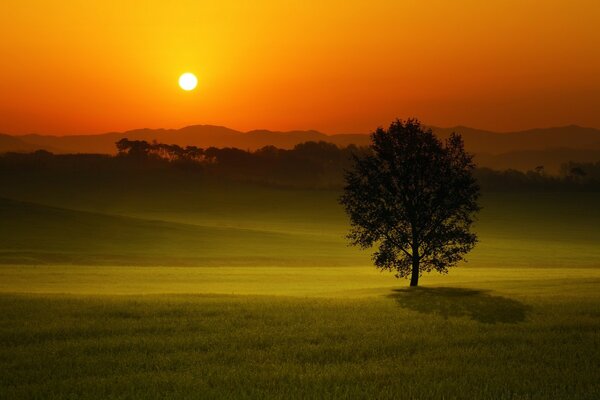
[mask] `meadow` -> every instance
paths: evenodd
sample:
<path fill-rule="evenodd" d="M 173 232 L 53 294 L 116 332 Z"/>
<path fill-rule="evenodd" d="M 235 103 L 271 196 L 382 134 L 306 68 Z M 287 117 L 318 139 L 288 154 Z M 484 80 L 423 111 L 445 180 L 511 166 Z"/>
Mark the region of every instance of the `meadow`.
<path fill-rule="evenodd" d="M 0 192 L 0 398 L 423 398 L 506 399 L 553 398 L 594 399 L 600 397 L 600 245 L 600 193 L 485 193 L 477 227 L 481 241 L 467 262 L 445 275 L 424 275 L 419 289 L 407 289 L 407 282 L 373 269 L 368 254 L 347 246 L 343 236 L 348 226 L 334 190 L 287 189 L 232 182 L 206 182 L 194 185 L 178 180 L 121 182 L 54 181 L 50 179 L 3 182 Z"/>

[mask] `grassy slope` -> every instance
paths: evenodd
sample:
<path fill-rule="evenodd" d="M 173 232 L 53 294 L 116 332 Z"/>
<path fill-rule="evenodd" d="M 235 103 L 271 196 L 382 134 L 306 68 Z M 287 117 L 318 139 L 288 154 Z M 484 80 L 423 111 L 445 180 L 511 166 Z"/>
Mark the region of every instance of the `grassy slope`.
<path fill-rule="evenodd" d="M 92 264 L 167 265 L 227 265 L 243 263 L 247 265 L 369 265 L 369 254 L 348 247 L 344 237 L 348 227 L 346 218 L 336 201 L 338 191 L 277 189 L 247 184 L 192 182 L 179 178 L 160 180 L 165 186 L 159 186 L 156 181 L 132 181 L 130 186 L 109 179 L 92 183 L 74 180 L 62 187 L 56 182 L 20 182 L 0 187 L 0 196 L 71 209 L 71 211 L 43 208 L 36 211 L 34 205 L 0 201 L 0 216 L 8 222 L 0 226 L 0 263 L 40 262 Z M 600 266 L 600 207 L 600 193 L 488 193 L 482 198 L 483 210 L 476 228 L 480 235 L 480 243 L 469 257 L 469 266 L 500 267 L 575 267 Z"/>
<path fill-rule="evenodd" d="M 600 273 L 597 267 L 600 259 L 598 195 L 590 194 L 498 194 L 486 196 L 478 228 L 482 241 L 471 257 L 470 268 L 458 268 L 446 276 L 434 275 L 423 277 L 424 288 L 414 291 L 397 288 L 406 285 L 368 266 L 368 257 L 346 247 L 342 236 L 347 224 L 332 192 L 283 190 L 236 185 L 157 189 L 113 190 L 105 186 L 60 188 L 50 181 L 46 188 L 0 187 L 2 196 L 59 206 L 63 209 L 6 200 L 1 200 L 0 316 L 0 398 L 254 398 L 267 396 L 282 398 L 553 398 L 594 399 L 600 396 L 597 374 L 600 351 Z M 16 255 L 29 258 L 30 266 L 11 265 Z M 175 264 L 203 265 L 199 268 L 179 267 Z"/>
<path fill-rule="evenodd" d="M 133 264 L 138 265 L 224 265 L 239 264 L 250 265 L 293 264 L 297 265 L 355 263 L 353 252 L 340 245 L 340 238 L 334 239 L 326 235 L 259 230 L 228 227 L 206 226 L 135 218 L 69 210 L 0 199 L 0 219 L 4 222 L 0 232 L 0 263 L 39 264 L 73 263 L 87 265 Z"/>

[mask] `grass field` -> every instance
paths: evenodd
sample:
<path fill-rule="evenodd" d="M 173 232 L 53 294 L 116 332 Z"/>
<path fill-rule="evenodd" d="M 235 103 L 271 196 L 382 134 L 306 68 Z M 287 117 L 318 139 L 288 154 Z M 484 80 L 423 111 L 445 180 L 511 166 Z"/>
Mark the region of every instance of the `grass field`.
<path fill-rule="evenodd" d="M 334 398 L 555 398 L 596 399 L 600 394 L 598 371 L 600 355 L 600 272 L 596 269 L 465 269 L 450 276 L 429 278 L 426 287 L 410 291 L 388 277 L 365 268 L 340 267 L 333 270 L 311 267 L 168 268 L 164 267 L 108 268 L 47 266 L 2 268 L 0 303 L 0 366 L 2 398 Z"/>
<path fill-rule="evenodd" d="M 189 189 L 184 185 L 158 192 L 138 187 L 123 190 L 81 185 L 70 188 L 24 182 L 0 188 L 0 398 L 35 398 L 323 398 L 600 399 L 600 221 L 600 194 L 485 194 L 484 209 L 476 228 L 481 241 L 467 263 L 445 275 L 425 275 L 418 290 L 370 266 L 369 255 L 346 246 L 343 235 L 347 227 L 344 216 L 335 202 L 337 192 L 279 189 L 233 185 Z"/>
<path fill-rule="evenodd" d="M 54 182 L 50 179 L 37 181 L 9 182 L 0 186 L 0 244 L 0 264 L 149 265 L 172 265 L 327 266 L 345 266 L 370 265 L 369 254 L 347 246 L 344 236 L 347 231 L 347 219 L 337 201 L 339 191 L 283 189 L 236 183 L 198 183 L 167 180 L 166 188 L 161 186 L 162 181 L 133 182 L 128 187 L 118 181 L 101 184 L 76 181 Z M 481 242 L 469 256 L 470 264 L 479 267 L 600 267 L 600 193 L 487 193 L 482 198 L 483 209 L 476 227 Z"/>

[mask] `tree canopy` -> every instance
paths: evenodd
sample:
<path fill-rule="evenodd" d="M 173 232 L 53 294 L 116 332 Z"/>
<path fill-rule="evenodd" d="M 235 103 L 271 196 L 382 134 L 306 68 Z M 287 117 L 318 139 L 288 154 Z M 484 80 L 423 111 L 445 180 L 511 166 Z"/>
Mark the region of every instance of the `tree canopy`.
<path fill-rule="evenodd" d="M 350 218 L 351 228 L 348 236 L 351 243 L 365 249 L 378 246 L 373 258 L 375 266 L 381 269 L 394 271 L 397 277 L 411 277 L 411 286 L 417 286 L 419 277 L 422 273 L 434 270 L 444 273 L 461 261 L 477 242 L 477 236 L 470 230 L 476 213 L 480 208 L 478 204 L 479 187 L 473 175 L 474 168 L 473 157 L 464 150 L 464 144 L 460 135 L 454 133 L 444 142 L 437 138 L 430 129 L 425 129 L 418 120 L 410 119 L 406 121 L 397 120 L 386 130 L 379 128 L 372 135 L 371 152 L 355 156 L 353 166 L 346 174 L 344 192 L 340 200 Z"/>

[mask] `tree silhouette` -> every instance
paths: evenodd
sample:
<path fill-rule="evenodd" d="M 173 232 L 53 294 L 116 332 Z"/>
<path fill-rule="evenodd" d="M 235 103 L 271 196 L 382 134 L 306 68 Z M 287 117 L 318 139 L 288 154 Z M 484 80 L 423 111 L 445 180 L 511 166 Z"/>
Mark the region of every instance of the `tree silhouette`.
<path fill-rule="evenodd" d="M 372 134 L 371 153 L 354 157 L 354 168 L 347 171 L 344 192 L 340 200 L 350 218 L 351 228 L 348 237 L 352 244 L 365 249 L 378 245 L 378 250 L 372 255 L 375 266 L 383 270 L 395 271 L 397 277 L 411 277 L 410 286 L 417 286 L 419 277 L 424 272 L 435 270 L 441 273 L 447 273 L 449 267 L 456 265 L 475 244 L 478 238 L 470 230 L 475 214 L 480 208 L 478 204 L 479 188 L 472 174 L 475 167 L 471 155 L 465 152 L 461 135 L 453 134 L 443 143 L 429 129 L 425 129 L 418 120 L 410 119 L 406 121 L 397 120 L 386 130 L 379 128 Z"/>

